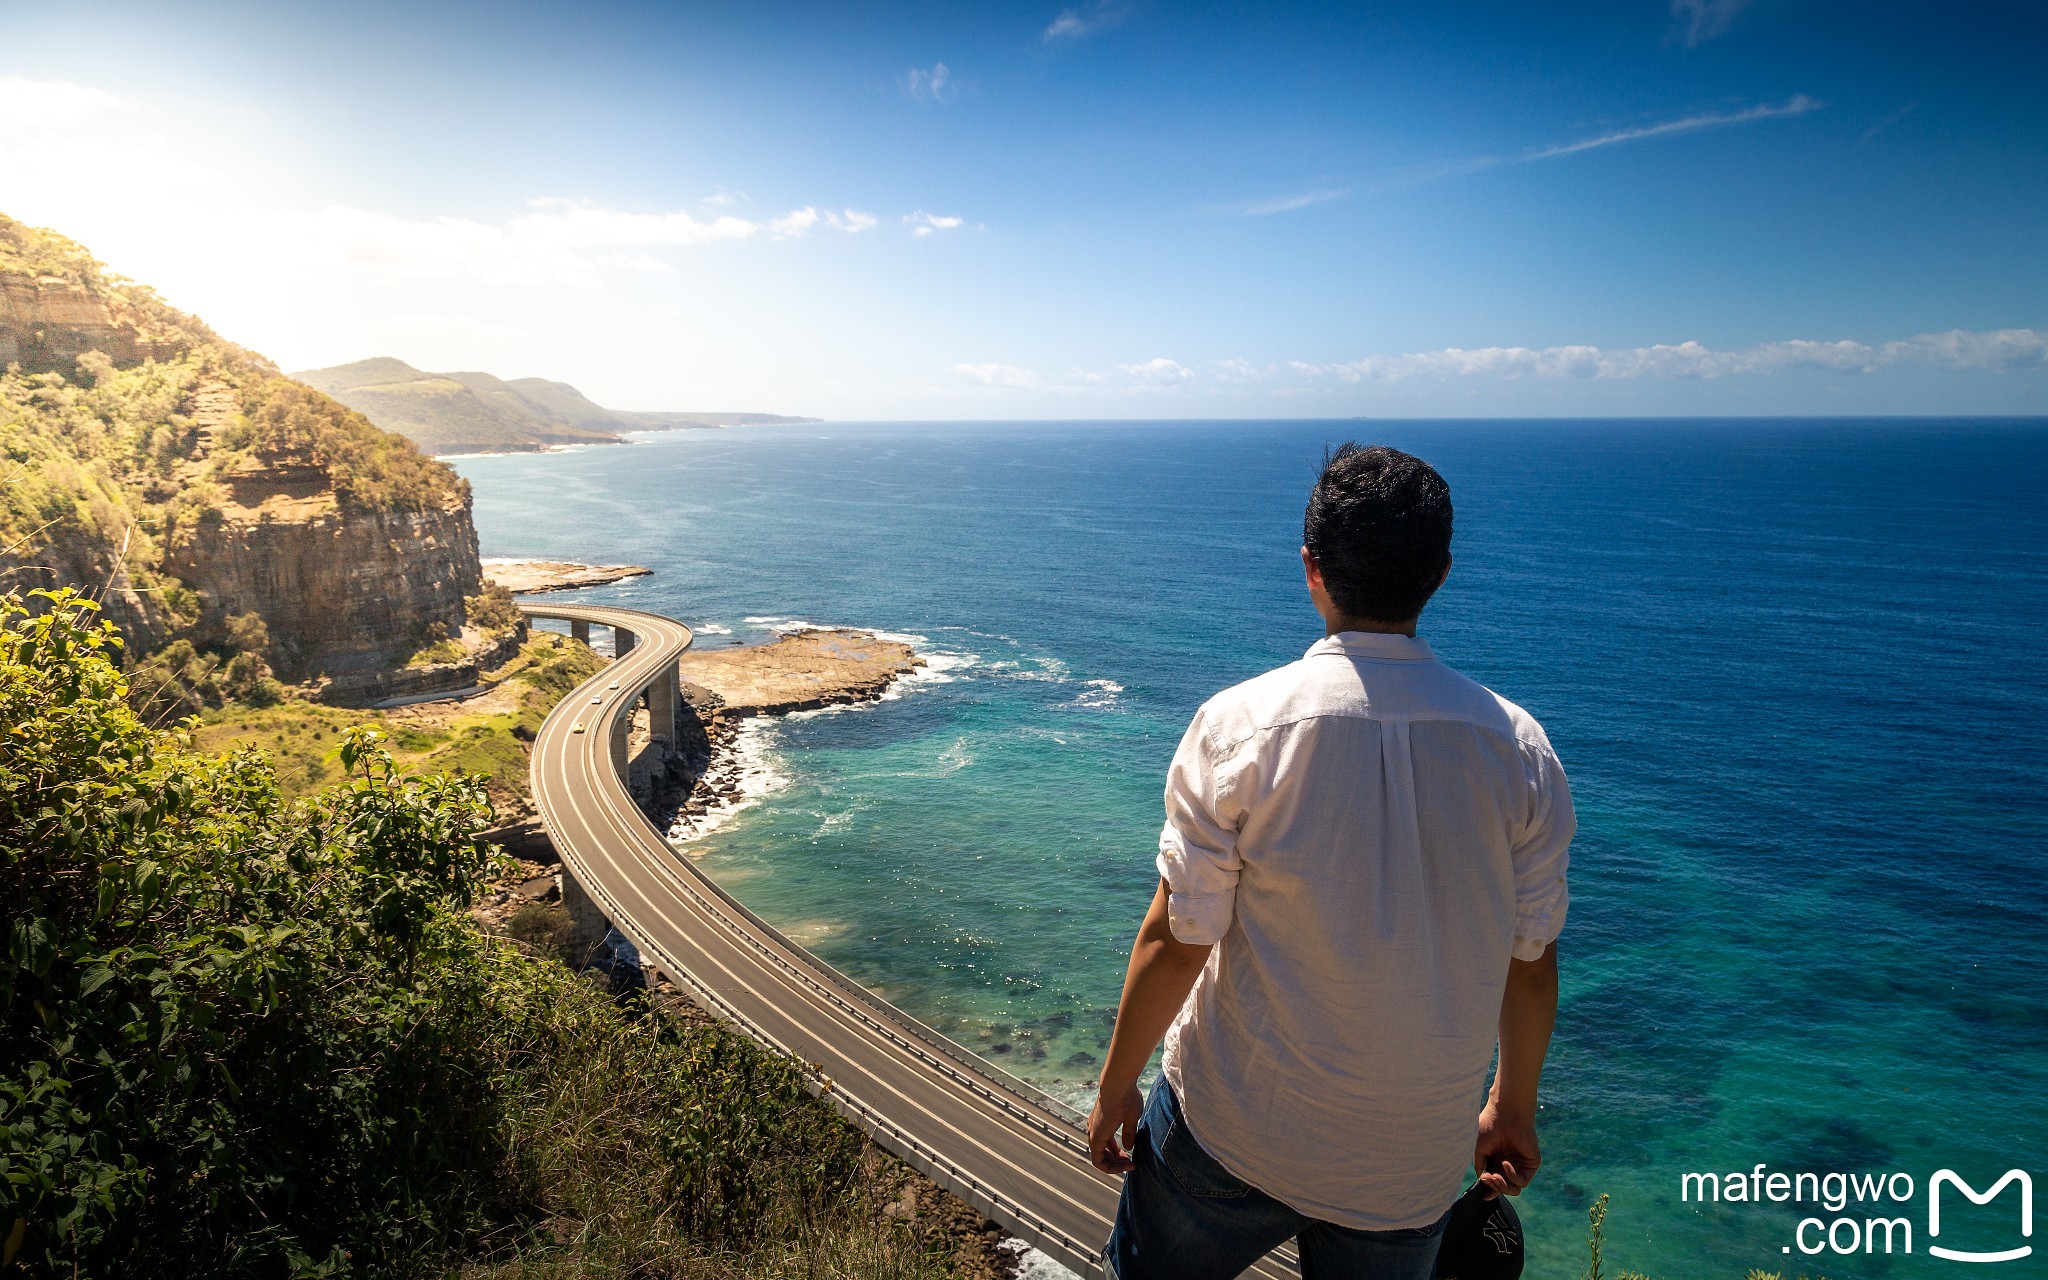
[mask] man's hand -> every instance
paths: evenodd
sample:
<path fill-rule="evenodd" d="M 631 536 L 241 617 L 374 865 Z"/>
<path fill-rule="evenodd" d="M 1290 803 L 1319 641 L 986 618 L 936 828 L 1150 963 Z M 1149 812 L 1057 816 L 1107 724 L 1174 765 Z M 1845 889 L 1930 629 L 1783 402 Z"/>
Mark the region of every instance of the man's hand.
<path fill-rule="evenodd" d="M 1210 944 L 1184 944 L 1172 935 L 1168 915 L 1170 888 L 1162 878 L 1134 944 L 1105 1063 L 1100 1074 L 1101 1088 L 1088 1124 L 1090 1158 L 1095 1167 L 1114 1176 L 1134 1169 L 1131 1153 L 1145 1101 L 1136 1084 L 1146 1063 L 1187 999 L 1210 954 Z"/>
<path fill-rule="evenodd" d="M 1531 1181 L 1540 1163 L 1535 1121 L 1540 1075 L 1554 1025 L 1558 995 L 1557 949 L 1553 942 L 1536 961 L 1510 960 L 1500 1015 L 1496 1075 L 1479 1119 L 1474 1165 L 1489 1200 L 1501 1194 L 1516 1195 Z"/>
<path fill-rule="evenodd" d="M 1474 1168 L 1479 1182 L 1487 1188 L 1486 1199 L 1492 1199 L 1501 1194 L 1516 1195 L 1531 1182 L 1541 1162 L 1534 1116 L 1504 1113 L 1497 1103 L 1489 1102 L 1479 1116 Z"/>
<path fill-rule="evenodd" d="M 1100 1093 L 1088 1119 L 1088 1138 L 1091 1163 L 1106 1174 L 1119 1175 L 1130 1172 L 1135 1166 L 1131 1156 L 1135 1146 L 1137 1129 L 1145 1106 L 1143 1095 L 1134 1084 L 1114 1097 Z"/>

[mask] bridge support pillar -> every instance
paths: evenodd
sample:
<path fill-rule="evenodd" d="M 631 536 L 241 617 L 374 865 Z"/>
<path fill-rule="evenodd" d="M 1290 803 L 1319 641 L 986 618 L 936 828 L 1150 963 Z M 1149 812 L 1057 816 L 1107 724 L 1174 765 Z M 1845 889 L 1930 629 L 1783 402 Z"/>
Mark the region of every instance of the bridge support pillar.
<path fill-rule="evenodd" d="M 574 964 L 579 968 L 595 956 L 610 930 L 611 926 L 598 902 L 583 889 L 566 863 L 560 874 L 561 903 L 569 918 L 571 926 L 568 950 Z"/>
<path fill-rule="evenodd" d="M 614 657 L 623 658 L 635 645 L 637 638 L 632 631 L 622 628 L 614 628 Z"/>
<path fill-rule="evenodd" d="M 627 776 L 628 762 L 629 735 L 632 718 L 631 712 L 627 711 L 613 719 L 610 728 L 610 753 L 613 766 L 623 780 Z"/>
<path fill-rule="evenodd" d="M 680 695 L 678 667 L 671 662 L 648 688 L 646 694 L 650 720 L 650 736 L 664 741 L 666 752 L 673 754 L 676 743 L 676 725 Z"/>
<path fill-rule="evenodd" d="M 570 620 L 570 632 L 572 639 L 586 645 L 590 643 L 591 625 L 588 621 L 576 620 Z"/>

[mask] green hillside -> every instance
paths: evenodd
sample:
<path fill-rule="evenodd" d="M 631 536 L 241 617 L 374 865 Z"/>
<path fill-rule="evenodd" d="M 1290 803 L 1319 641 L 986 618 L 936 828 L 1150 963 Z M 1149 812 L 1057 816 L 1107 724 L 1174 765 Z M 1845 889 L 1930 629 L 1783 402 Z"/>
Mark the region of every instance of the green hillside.
<path fill-rule="evenodd" d="M 234 669 L 237 697 L 254 690 L 277 641 L 314 655 L 320 636 L 291 634 L 272 619 L 232 619 L 207 606 L 193 572 L 211 546 L 235 540 L 255 573 L 269 540 L 325 513 L 344 526 L 375 523 L 378 515 L 427 513 L 468 535 L 468 487 L 453 471 L 339 403 L 283 376 L 266 358 L 221 338 L 203 322 L 166 304 L 151 290 L 111 274 L 76 242 L 0 215 L 0 591 L 69 586 L 92 592 L 129 640 L 131 662 L 167 645 L 154 668 L 209 673 L 204 679 L 174 676 L 172 687 L 216 683 Z"/>
<path fill-rule="evenodd" d="M 569 387 L 532 380 L 547 392 L 506 382 L 484 373 L 428 374 L 394 358 L 380 357 L 331 368 L 298 373 L 293 376 L 345 403 L 385 429 L 406 436 L 428 453 L 527 451 L 568 444 L 619 442 L 617 430 L 602 424 L 608 414 Z"/>
<path fill-rule="evenodd" d="M 483 372 L 425 372 L 393 357 L 378 357 L 344 365 L 298 373 L 293 376 L 354 408 L 384 429 L 408 437 L 429 454 L 532 451 L 560 445 L 619 442 L 621 432 L 761 423 L 799 423 L 815 420 L 745 412 L 638 412 L 611 410 L 594 403 L 569 384 L 538 378 L 505 380 Z"/>

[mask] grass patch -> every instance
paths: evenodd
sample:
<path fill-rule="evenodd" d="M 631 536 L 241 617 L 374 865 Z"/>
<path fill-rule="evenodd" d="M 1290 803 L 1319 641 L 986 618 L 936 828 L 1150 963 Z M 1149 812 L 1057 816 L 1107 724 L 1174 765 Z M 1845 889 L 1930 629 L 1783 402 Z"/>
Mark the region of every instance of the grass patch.
<path fill-rule="evenodd" d="M 200 716 L 194 744 L 207 753 L 224 753 L 247 745 L 268 755 L 282 791 L 291 799 L 311 795 L 342 779 L 338 750 L 346 731 L 359 726 L 379 729 L 398 764 L 407 771 L 488 776 L 492 803 L 502 814 L 528 802 L 525 747 L 518 734 L 530 737 L 558 701 L 577 685 L 602 669 L 606 661 L 586 647 L 558 634 L 536 633 L 516 656 L 486 677 L 501 683 L 499 695 L 467 705 L 507 708 L 495 711 L 454 709 L 429 721 L 412 714 L 347 709 L 290 701 L 265 707 L 234 703 Z"/>

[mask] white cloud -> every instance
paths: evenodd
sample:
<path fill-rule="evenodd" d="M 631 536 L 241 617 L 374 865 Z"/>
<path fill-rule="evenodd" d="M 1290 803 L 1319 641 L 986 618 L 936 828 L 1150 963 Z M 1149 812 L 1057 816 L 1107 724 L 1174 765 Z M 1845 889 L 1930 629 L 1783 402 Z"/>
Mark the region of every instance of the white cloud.
<path fill-rule="evenodd" d="M 495 283 L 524 284 L 546 281 L 586 287 L 598 284 L 607 270 L 650 273 L 671 271 L 669 263 L 648 250 L 686 249 L 769 234 L 779 238 L 799 234 L 816 218 L 815 210 L 797 210 L 764 223 L 728 215 L 702 219 L 685 211 L 643 213 L 618 210 L 583 201 L 535 197 L 526 212 L 495 223 L 455 217 L 420 219 L 335 205 L 311 215 L 288 210 L 244 211 L 260 227 L 271 248 L 299 265 L 402 278 L 468 277 Z"/>
<path fill-rule="evenodd" d="M 1724 34 L 1739 14 L 1751 4 L 1753 0 L 1671 0 L 1671 14 L 1675 22 L 1683 27 L 1682 38 L 1687 47 L 1693 47 Z"/>
<path fill-rule="evenodd" d="M 807 206 L 802 209 L 792 211 L 770 220 L 768 227 L 771 236 L 778 239 L 801 236 L 820 221 L 820 216 L 815 207 Z"/>
<path fill-rule="evenodd" d="M 1170 358 L 1159 357 L 1141 363 L 1117 365 L 1119 370 L 1140 383 L 1157 386 L 1177 386 L 1193 381 L 1196 376 L 1195 372 Z"/>
<path fill-rule="evenodd" d="M 0 76 L 0 130 L 62 129 L 67 130 L 112 118 L 134 118 L 142 114 L 133 103 L 97 88 L 64 81 L 40 81 L 13 75 Z"/>
<path fill-rule="evenodd" d="M 1471 157 L 1416 167 L 1372 187 L 1376 191 L 1401 190 L 1505 166 L 1532 163 L 1573 155 L 1602 148 L 1720 128 L 1799 116 L 1822 109 L 1824 104 L 1806 94 L 1796 94 L 1782 103 L 1762 104 L 1734 111 L 1706 112 L 1654 124 L 1598 134 L 1570 142 L 1529 149 L 1518 154 Z M 1237 212 L 1281 212 L 1288 207 L 1283 201 L 1280 208 L 1271 211 L 1248 205 Z"/>
<path fill-rule="evenodd" d="M 999 363 L 962 364 L 950 365 L 950 372 L 967 378 L 984 386 L 1011 389 L 1039 389 L 1047 386 L 1047 380 L 1034 370 L 1018 366 Z"/>
<path fill-rule="evenodd" d="M 1262 371 L 1249 361 L 1239 358 L 1227 358 L 1215 362 L 1216 375 L 1219 380 L 1229 382 L 1249 381 L 1261 377 Z"/>
<path fill-rule="evenodd" d="M 1341 199 L 1350 194 L 1349 189 L 1321 189 L 1260 201 L 1249 202 L 1235 207 L 1232 211 L 1241 216 L 1253 217 L 1266 216 L 1293 211 Z"/>
<path fill-rule="evenodd" d="M 1043 39 L 1048 41 L 1079 39 L 1120 23 L 1127 15 L 1127 10 L 1114 0 L 1094 0 L 1093 3 L 1062 10 L 1043 32 Z"/>
<path fill-rule="evenodd" d="M 957 229 L 963 225 L 964 221 L 962 217 L 949 215 L 933 215 L 920 209 L 910 214 L 904 216 L 902 220 L 905 224 L 911 226 L 913 235 L 921 238 L 930 236 L 936 231 Z"/>
<path fill-rule="evenodd" d="M 839 211 L 819 210 L 812 205 L 771 220 L 768 224 L 768 229 L 774 239 L 790 238 L 802 235 L 819 225 L 851 234 L 869 230 L 878 224 L 878 219 L 873 214 L 851 209 Z"/>
<path fill-rule="evenodd" d="M 855 234 L 879 225 L 874 213 L 805 206 L 760 219 L 725 211 L 748 200 L 744 193 L 719 188 L 694 210 L 628 211 L 587 200 L 539 197 L 501 218 L 411 216 L 338 204 L 315 209 L 270 202 L 242 177 L 233 141 L 206 147 L 216 131 L 198 130 L 96 87 L 0 75 L 0 210 L 70 233 L 102 253 L 129 257 L 116 266 L 174 284 L 183 272 L 165 261 L 218 257 L 223 249 L 250 266 L 249 276 L 273 289 L 285 278 L 302 288 L 315 279 L 472 280 L 493 284 L 595 286 L 611 273 L 656 274 L 672 272 L 671 254 L 753 239 L 791 240 L 823 226 Z M 159 197 L 147 215 L 134 210 L 135 190 L 149 190 Z"/>
<path fill-rule="evenodd" d="M 940 60 L 928 69 L 914 68 L 908 72 L 901 82 L 904 93 L 914 100 L 922 102 L 943 103 L 952 99 L 957 93 L 957 85 L 947 64 Z"/>
<path fill-rule="evenodd" d="M 1308 378 L 1333 377 L 1347 383 L 1397 381 L 1416 377 L 1457 378 L 1704 379 L 1808 370 L 1858 374 L 1905 366 L 2006 372 L 2048 367 L 2048 330 L 2012 329 L 1983 332 L 1956 330 L 1871 345 L 1849 340 L 1826 342 L 1800 339 L 1765 343 L 1734 350 L 1714 350 L 1694 341 L 1612 350 L 1593 346 L 1453 348 L 1399 355 L 1377 355 L 1344 362 L 1320 364 L 1290 361 L 1289 368 Z"/>
<path fill-rule="evenodd" d="M 1699 114 L 1653 125 L 1611 132 L 1568 143 L 1531 151 L 1517 158 L 1521 162 L 1531 162 L 1574 154 L 1604 147 L 1720 127 L 1802 115 L 1821 108 L 1822 103 L 1804 94 L 1797 94 L 1781 104 L 1762 104 L 1738 111 Z"/>

